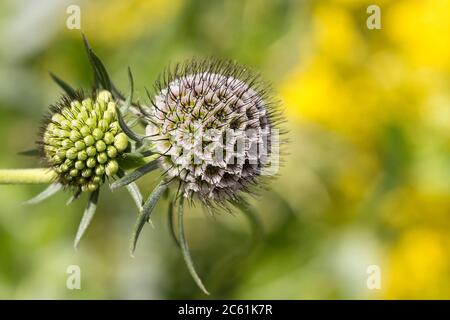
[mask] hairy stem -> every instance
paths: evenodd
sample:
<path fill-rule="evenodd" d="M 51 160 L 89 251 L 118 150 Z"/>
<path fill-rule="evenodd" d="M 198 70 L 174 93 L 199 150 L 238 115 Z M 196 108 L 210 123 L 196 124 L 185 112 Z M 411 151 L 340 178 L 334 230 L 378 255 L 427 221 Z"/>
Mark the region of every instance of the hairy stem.
<path fill-rule="evenodd" d="M 53 182 L 56 177 L 56 173 L 52 170 L 47 168 L 37 168 L 35 169 L 0 169 L 0 184 L 45 184 Z"/>

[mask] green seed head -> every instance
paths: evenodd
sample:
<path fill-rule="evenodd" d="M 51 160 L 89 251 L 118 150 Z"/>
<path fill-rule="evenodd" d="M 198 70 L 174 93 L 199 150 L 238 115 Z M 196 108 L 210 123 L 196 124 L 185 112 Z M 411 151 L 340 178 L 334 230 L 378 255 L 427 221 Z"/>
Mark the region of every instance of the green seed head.
<path fill-rule="evenodd" d="M 128 148 L 128 138 L 121 130 L 117 120 L 116 103 L 109 91 L 101 91 L 95 96 L 83 99 L 81 95 L 76 99 L 71 99 L 64 97 L 58 105 L 52 108 L 52 114 L 43 126 L 42 140 L 40 144 L 42 153 L 46 161 L 59 175 L 59 181 L 64 185 L 74 188 L 79 191 L 86 191 L 91 192 L 97 190 L 104 181 L 106 177 L 115 175 L 119 169 L 117 159 Z"/>

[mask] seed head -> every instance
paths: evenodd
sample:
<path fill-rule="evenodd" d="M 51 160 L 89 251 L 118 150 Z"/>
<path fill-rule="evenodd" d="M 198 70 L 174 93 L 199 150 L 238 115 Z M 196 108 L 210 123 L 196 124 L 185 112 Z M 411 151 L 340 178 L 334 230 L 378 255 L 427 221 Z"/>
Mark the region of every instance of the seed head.
<path fill-rule="evenodd" d="M 46 163 L 57 172 L 59 182 L 65 186 L 73 188 L 76 192 L 97 190 L 104 182 L 106 177 L 114 176 L 118 171 L 119 166 L 117 160 L 128 146 L 128 138 L 121 130 L 117 119 L 116 104 L 109 91 L 102 91 L 92 97 L 84 98 L 82 93 L 77 93 L 77 99 L 71 99 L 65 95 L 58 104 L 52 107 L 49 116 L 45 119 L 39 144 L 42 155 Z"/>
<path fill-rule="evenodd" d="M 180 181 L 180 188 L 186 198 L 196 196 L 205 203 L 222 204 L 229 200 L 237 200 L 240 191 L 249 191 L 249 186 L 257 185 L 270 153 L 271 139 L 275 122 L 279 120 L 274 114 L 273 101 L 267 90 L 258 77 L 243 67 L 228 61 L 194 60 L 188 62 L 184 67 L 176 66 L 174 70 L 166 72 L 164 80 L 156 83 L 156 95 L 152 102 L 152 106 L 142 110 L 147 119 L 146 134 L 152 143 L 153 151 L 161 155 L 160 162 L 168 177 Z"/>

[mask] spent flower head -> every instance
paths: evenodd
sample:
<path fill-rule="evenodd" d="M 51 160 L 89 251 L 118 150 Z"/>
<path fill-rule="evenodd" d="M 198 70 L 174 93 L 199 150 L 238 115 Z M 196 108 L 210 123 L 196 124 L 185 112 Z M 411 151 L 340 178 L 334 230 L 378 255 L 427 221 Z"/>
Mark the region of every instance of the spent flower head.
<path fill-rule="evenodd" d="M 204 60 L 192 60 L 164 73 L 163 79 L 157 82 L 155 97 L 152 97 L 151 106 L 141 108 L 146 120 L 146 138 L 150 143 L 150 150 L 160 155 L 159 161 L 169 181 L 175 180 L 179 182 L 182 194 L 190 199 L 197 197 L 206 205 L 222 205 L 230 201 L 239 201 L 242 193 L 251 191 L 253 187 L 258 187 L 265 168 L 276 155 L 272 152 L 274 140 L 273 136 L 277 133 L 276 126 L 280 118 L 268 86 L 263 83 L 259 77 L 244 67 L 234 62 L 209 59 Z"/>
<path fill-rule="evenodd" d="M 148 219 L 158 200 L 172 182 L 179 184 L 177 191 L 169 207 L 169 218 L 173 213 L 173 207 L 177 202 L 178 216 L 178 243 L 182 251 L 189 270 L 197 284 L 206 294 L 207 291 L 195 270 L 184 235 L 183 222 L 184 198 L 192 201 L 197 198 L 202 202 L 207 209 L 221 207 L 228 209 L 230 203 L 243 208 L 243 195 L 251 192 L 262 185 L 262 177 L 274 171 L 266 170 L 274 162 L 278 163 L 278 125 L 282 119 L 282 115 L 277 109 L 277 101 L 272 97 L 269 87 L 255 74 L 246 68 L 234 62 L 210 59 L 202 60 L 194 59 L 183 64 L 167 69 L 156 83 L 154 96 L 148 95 L 151 101 L 150 105 L 139 105 L 139 119 L 145 123 L 145 135 L 136 134 L 128 127 L 119 112 L 119 122 L 123 130 L 134 140 L 141 145 L 139 151 L 154 153 L 158 158 L 112 184 L 113 188 L 126 185 L 160 166 L 163 171 L 163 178 L 143 206 L 143 213 L 138 219 L 133 237 L 133 249 L 144 224 Z"/>

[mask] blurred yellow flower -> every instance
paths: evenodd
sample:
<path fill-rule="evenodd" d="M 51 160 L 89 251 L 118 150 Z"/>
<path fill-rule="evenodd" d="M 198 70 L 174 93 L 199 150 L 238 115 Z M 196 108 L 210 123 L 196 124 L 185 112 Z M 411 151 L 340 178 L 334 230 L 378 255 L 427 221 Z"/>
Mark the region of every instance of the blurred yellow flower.
<path fill-rule="evenodd" d="M 170 2 L 163 0 L 130 0 L 126 1 L 118 0 L 103 0 L 99 1 L 86 1 L 86 9 L 82 8 L 82 26 L 84 31 L 93 42 L 101 42 L 110 45 L 123 41 L 129 41 L 153 31 L 173 17 L 178 13 L 182 6 L 183 0 L 171 0 Z"/>
<path fill-rule="evenodd" d="M 391 40 L 403 50 L 405 57 L 416 65 L 448 69 L 450 65 L 450 47 L 448 39 L 450 32 L 449 14 L 450 12 L 450 1 L 444 0 L 409 0 L 407 1 L 396 1 L 386 15 L 386 29 Z"/>
<path fill-rule="evenodd" d="M 447 109 L 450 96 L 448 92 L 450 43 L 443 38 L 450 33 L 449 14 L 450 2 L 437 0 L 382 2 L 382 29 L 370 31 L 365 28 L 363 16 L 364 1 L 336 0 L 312 5 L 312 45 L 281 87 L 281 93 L 291 119 L 312 122 L 350 142 L 351 147 L 346 152 L 345 164 L 337 170 L 328 187 L 337 193 L 339 198 L 332 206 L 342 214 L 349 213 L 365 215 L 366 201 L 370 207 L 370 215 L 376 215 L 384 230 L 399 238 L 398 242 L 385 239 L 390 263 L 385 298 L 450 298 L 450 244 L 448 235 L 450 231 L 449 213 L 450 209 L 448 175 L 444 173 L 448 168 L 448 159 L 444 155 L 448 150 L 448 134 L 450 126 Z M 407 160 L 394 159 L 402 155 L 380 154 L 380 146 L 386 149 L 388 126 L 400 127 L 410 146 L 404 146 L 412 153 Z M 400 166 L 409 166 L 401 176 L 395 177 L 397 183 L 383 190 L 382 182 L 392 173 L 384 162 L 405 161 Z"/>
<path fill-rule="evenodd" d="M 288 109 L 291 114 L 317 123 L 342 135 L 351 141 L 367 146 L 375 141 L 383 127 L 394 123 L 409 126 L 420 120 L 423 110 L 430 112 L 424 106 L 426 100 L 435 89 L 437 82 L 447 75 L 439 68 L 426 73 L 415 65 L 409 63 L 410 59 L 417 60 L 414 55 L 421 56 L 423 61 L 447 61 L 449 46 L 442 38 L 443 25 L 441 16 L 431 27 L 424 27 L 417 35 L 413 17 L 419 15 L 408 9 L 409 21 L 404 12 L 400 14 L 397 7 L 383 9 L 387 16 L 386 26 L 382 30 L 368 31 L 360 18 L 364 11 L 352 16 L 352 10 L 331 4 L 320 4 L 313 11 L 312 49 L 286 79 L 281 88 L 281 92 Z M 395 47 L 389 47 L 386 38 L 392 38 L 405 46 L 407 50 L 400 50 Z M 416 39 L 422 49 L 417 51 L 412 44 Z M 401 42 L 404 37 L 410 37 L 411 41 Z M 439 57 L 433 57 L 439 52 L 443 54 Z M 440 34 L 439 40 L 435 34 Z M 430 57 L 424 58 L 428 53 Z"/>
<path fill-rule="evenodd" d="M 315 30 L 315 34 L 314 43 L 318 52 L 332 61 L 349 63 L 351 64 L 358 60 L 358 57 L 361 57 L 361 52 L 365 49 L 363 40 L 357 29 L 357 26 L 350 12 L 339 7 L 328 4 L 324 4 L 317 7 L 313 13 L 313 26 Z"/>
<path fill-rule="evenodd" d="M 450 270 L 448 255 L 450 249 L 449 244 L 448 235 L 438 233 L 434 230 L 422 228 L 413 229 L 404 234 L 398 243 L 391 251 L 390 267 L 386 292 L 386 298 L 406 299 L 419 297 L 423 299 L 446 298 L 450 298 L 450 288 L 448 285 L 448 278 Z"/>

